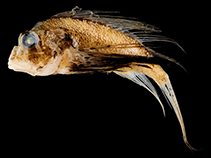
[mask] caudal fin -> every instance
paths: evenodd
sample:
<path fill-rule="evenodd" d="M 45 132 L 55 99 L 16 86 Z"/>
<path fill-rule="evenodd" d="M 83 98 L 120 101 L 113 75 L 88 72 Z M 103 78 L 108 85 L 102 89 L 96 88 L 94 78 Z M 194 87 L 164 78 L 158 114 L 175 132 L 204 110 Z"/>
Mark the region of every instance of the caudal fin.
<path fill-rule="evenodd" d="M 175 94 L 169 78 L 168 75 L 166 75 L 167 81 L 165 84 L 159 85 L 160 88 L 168 102 L 170 104 L 174 110 L 174 112 L 175 112 L 180 124 L 182 130 L 183 138 L 184 141 L 187 146 L 192 150 L 196 150 L 198 149 L 194 149 L 188 142 L 185 129 L 184 123 L 180 109 L 177 101 L 176 96 Z"/>
<path fill-rule="evenodd" d="M 142 74 L 144 73 L 130 72 L 126 72 L 114 71 L 117 75 L 121 75 L 120 76 L 128 79 L 134 82 L 139 85 L 144 87 L 145 88 L 150 92 L 153 94 L 160 104 L 162 108 L 164 116 L 165 116 L 165 110 L 163 105 L 159 97 L 157 92 L 154 87 L 146 76 L 147 75 Z"/>
<path fill-rule="evenodd" d="M 164 115 L 165 117 L 165 113 L 164 109 L 163 104 L 162 104 L 157 92 L 154 87 L 146 76 L 148 76 L 154 80 L 158 85 L 163 93 L 168 102 L 174 110 L 178 119 L 182 130 L 183 138 L 183 139 L 185 143 L 191 150 L 195 150 L 188 142 L 187 138 L 184 124 L 181 112 L 172 86 L 169 78 L 165 71 L 159 66 L 157 65 L 153 65 L 147 64 L 148 67 L 132 67 L 131 65 L 131 69 L 126 69 L 122 71 L 114 71 L 115 73 L 132 81 L 144 87 L 154 95 L 155 97 L 159 102 L 160 103 L 163 110 Z"/>

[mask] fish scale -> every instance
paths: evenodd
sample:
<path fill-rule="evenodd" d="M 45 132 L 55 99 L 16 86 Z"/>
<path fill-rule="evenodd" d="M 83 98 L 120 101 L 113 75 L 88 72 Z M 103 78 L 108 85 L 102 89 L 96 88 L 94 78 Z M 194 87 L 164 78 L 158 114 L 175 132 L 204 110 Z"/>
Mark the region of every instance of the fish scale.
<path fill-rule="evenodd" d="M 151 25 L 137 21 L 137 18 L 130 18 L 114 15 L 108 15 L 112 12 L 82 10 L 78 7 L 74 7 L 71 11 L 60 13 L 43 22 L 38 22 L 31 30 L 21 34 L 18 39 L 19 45 L 14 47 L 9 58 L 8 67 L 13 70 L 27 73 L 33 76 L 45 76 L 59 74 L 77 74 L 99 72 L 104 72 L 108 73 L 113 72 L 120 76 L 128 79 L 145 88 L 151 93 L 153 94 L 160 104 L 165 115 L 164 107 L 155 88 L 148 78 L 148 77 L 154 80 L 160 88 L 169 103 L 175 112 L 180 124 L 185 144 L 192 150 L 196 150 L 188 142 L 182 115 L 180 111 L 179 105 L 168 75 L 161 66 L 163 64 L 176 64 L 182 67 L 176 60 L 169 57 L 144 45 L 147 43 L 160 42 L 162 47 L 166 43 L 174 44 L 184 51 L 178 43 L 169 38 L 159 34 L 161 30 Z"/>
<path fill-rule="evenodd" d="M 53 18 L 46 21 L 44 24 L 49 25 L 52 27 L 63 27 L 68 30 L 68 34 L 69 33 L 71 38 L 76 39 L 77 44 L 78 48 L 89 48 L 101 46 L 115 45 L 128 44 L 134 43 L 135 44 L 141 44 L 135 38 L 131 37 L 126 34 L 122 33 L 122 32 L 112 28 L 109 26 L 103 25 L 99 23 L 90 23 L 89 21 L 85 20 L 81 20 L 70 18 L 59 18 L 60 23 L 56 23 L 57 19 Z M 121 52 L 122 51 L 118 52 L 111 52 L 113 53 L 120 54 Z M 144 56 L 145 54 L 140 53 L 136 55 L 140 55 Z M 111 51 L 106 52 L 110 54 Z"/>

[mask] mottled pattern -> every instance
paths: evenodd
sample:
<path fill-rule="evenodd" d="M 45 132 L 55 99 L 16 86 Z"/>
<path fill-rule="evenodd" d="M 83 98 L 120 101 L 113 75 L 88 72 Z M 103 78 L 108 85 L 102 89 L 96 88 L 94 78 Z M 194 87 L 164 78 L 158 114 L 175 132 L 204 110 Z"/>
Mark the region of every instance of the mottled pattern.
<path fill-rule="evenodd" d="M 145 43 L 151 43 L 152 47 L 154 42 L 168 42 L 174 44 L 183 50 L 179 44 L 173 40 L 164 36 L 157 35 L 162 31 L 151 25 L 140 22 L 133 18 L 128 18 L 114 15 L 110 15 L 111 12 L 81 10 L 78 6 L 71 11 L 60 13 L 43 22 L 38 22 L 32 30 L 25 32 L 18 37 L 19 45 L 14 47 L 9 59 L 9 68 L 14 70 L 28 73 L 34 76 L 46 76 L 54 74 L 72 74 L 100 72 L 113 72 L 132 81 L 145 88 L 154 95 L 162 107 L 164 115 L 165 115 L 164 107 L 157 92 L 150 81 L 147 76 L 154 80 L 156 82 L 174 110 L 179 121 L 182 131 L 184 141 L 189 148 L 195 150 L 189 143 L 188 144 L 184 123 L 175 94 L 168 75 L 162 68 L 159 63 L 171 62 L 183 67 L 173 59 L 166 56 L 159 52 L 157 52 L 151 48 L 147 47 Z M 139 99 L 143 99 L 141 94 Z"/>

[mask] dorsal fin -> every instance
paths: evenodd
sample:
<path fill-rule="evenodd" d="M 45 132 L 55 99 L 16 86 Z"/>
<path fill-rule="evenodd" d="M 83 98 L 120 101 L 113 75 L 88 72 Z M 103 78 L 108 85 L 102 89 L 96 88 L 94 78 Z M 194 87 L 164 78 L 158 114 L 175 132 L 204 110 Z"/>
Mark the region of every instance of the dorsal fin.
<path fill-rule="evenodd" d="M 175 63 L 181 67 L 186 71 L 184 67 L 178 62 L 174 59 L 170 57 L 171 55 L 172 54 L 166 55 L 165 55 L 161 52 L 156 52 L 153 47 L 153 42 L 158 42 L 159 46 L 164 46 L 164 42 L 166 42 L 174 44 L 178 47 L 184 52 L 185 52 L 183 48 L 175 41 L 172 39 L 162 35 L 160 35 L 161 31 L 161 30 L 151 25 L 142 22 L 138 22 L 136 18 L 129 17 L 119 16 L 119 12 L 115 11 L 99 11 L 83 10 L 80 8 L 76 6 L 76 7 L 72 9 L 72 11 L 63 12 L 55 15 L 50 18 L 66 18 L 81 19 L 90 20 L 102 23 L 107 25 L 128 35 L 132 37 L 137 40 L 144 45 L 148 43 L 152 43 L 152 50 L 150 46 L 147 46 L 147 49 L 155 56 L 172 62 Z M 105 46 L 101 46 L 102 49 Z M 88 48 L 83 48 L 86 49 L 90 49 Z"/>
<path fill-rule="evenodd" d="M 156 27 L 142 22 L 136 21 L 135 22 L 136 18 L 129 17 L 119 16 L 118 11 L 99 11 L 83 10 L 80 8 L 76 6 L 76 7 L 72 9 L 72 11 L 63 12 L 55 15 L 50 18 L 59 18 L 66 17 L 84 19 L 91 20 L 103 23 L 108 25 L 118 30 L 123 31 L 138 30 L 139 30 L 139 33 L 146 33 L 161 32 L 161 30 L 157 28 Z"/>
<path fill-rule="evenodd" d="M 75 7 L 70 11 L 62 12 L 52 16 L 51 18 L 55 18 L 68 17 L 72 17 L 78 14 L 82 9 L 77 6 Z"/>
<path fill-rule="evenodd" d="M 166 42 L 174 44 L 180 48 L 183 52 L 185 52 L 184 50 L 177 42 L 170 38 L 157 34 L 162 32 L 160 29 L 152 25 L 144 23 L 145 22 L 136 21 L 139 19 L 132 17 L 128 17 L 120 16 L 118 11 L 101 11 L 97 10 L 93 11 L 89 10 L 83 10 L 77 6 L 70 11 L 63 12 L 55 15 L 50 18 L 68 18 L 66 17 L 74 18 L 91 20 L 105 24 L 125 33 L 133 37 L 142 43 L 149 42 L 155 42 L 159 41 L 162 42 Z"/>

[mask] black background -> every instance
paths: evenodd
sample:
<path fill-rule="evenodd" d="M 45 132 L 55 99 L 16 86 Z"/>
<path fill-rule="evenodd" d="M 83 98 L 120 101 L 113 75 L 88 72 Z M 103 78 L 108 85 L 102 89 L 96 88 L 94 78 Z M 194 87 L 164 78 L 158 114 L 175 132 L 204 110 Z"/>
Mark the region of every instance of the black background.
<path fill-rule="evenodd" d="M 71 1 L 22 1 L 12 6 L 9 4 L 1 7 L 7 9 L 2 13 L 1 34 L 3 53 L 1 62 L 2 78 L 2 85 L 1 120 L 3 135 L 3 145 L 8 156 L 12 154 L 25 156 L 58 154 L 60 158 L 63 154 L 83 156 L 113 156 L 142 157 L 147 154 L 149 156 L 162 156 L 166 157 L 175 156 L 190 156 L 195 157 L 204 155 L 210 148 L 207 146 L 209 137 L 208 131 L 210 124 L 210 118 L 208 113 L 210 103 L 208 99 L 210 85 L 208 80 L 209 56 L 209 49 L 205 41 L 210 41 L 209 36 L 208 19 L 207 14 L 206 5 L 201 2 L 193 2 L 189 3 L 176 1 L 163 2 L 143 1 Z M 189 150 L 183 141 L 179 124 L 173 110 L 170 109 L 165 99 L 159 90 L 166 112 L 166 118 L 163 117 L 162 110 L 156 99 L 145 89 L 128 80 L 113 74 L 75 75 L 56 75 L 45 77 L 33 77 L 27 74 L 13 71 L 7 68 L 8 59 L 13 46 L 18 45 L 17 40 L 20 33 L 26 30 L 30 30 L 38 21 L 43 21 L 47 19 L 51 16 L 60 12 L 71 10 L 76 5 L 87 10 L 115 10 L 119 11 L 126 16 L 138 17 L 141 21 L 154 25 L 162 29 L 165 35 L 174 39 L 184 48 L 187 53 L 178 52 L 175 56 L 182 64 L 187 69 L 188 73 L 184 72 L 181 68 L 175 65 L 168 65 L 165 68 L 169 75 L 177 97 L 186 127 L 187 135 L 190 144 L 195 148 L 202 151 L 197 152 Z"/>

